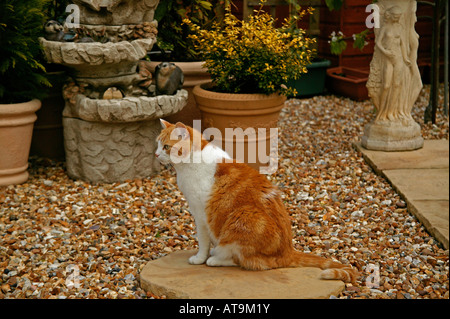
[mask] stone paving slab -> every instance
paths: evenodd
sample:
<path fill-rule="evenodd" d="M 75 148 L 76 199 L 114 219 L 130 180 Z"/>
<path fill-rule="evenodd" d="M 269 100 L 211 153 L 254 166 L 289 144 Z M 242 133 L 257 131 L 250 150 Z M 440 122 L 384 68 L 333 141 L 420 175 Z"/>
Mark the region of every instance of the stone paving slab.
<path fill-rule="evenodd" d="M 449 201 L 447 200 L 437 201 L 439 200 L 413 200 L 408 203 L 409 208 L 414 215 L 424 224 L 424 226 L 429 232 L 432 235 L 448 249 L 449 245 Z"/>
<path fill-rule="evenodd" d="M 399 193 L 404 197 L 410 200 L 449 200 L 449 168 L 445 169 L 407 169 L 385 170 L 384 171 L 385 176 L 389 179 Z"/>
<path fill-rule="evenodd" d="M 417 150 L 404 152 L 389 152 L 368 150 L 362 147 L 360 141 L 353 144 L 358 150 L 362 152 L 365 158 L 373 168 L 379 171 L 397 169 L 416 169 L 425 168 L 430 169 L 449 168 L 449 140 L 425 140 L 423 148 Z"/>
<path fill-rule="evenodd" d="M 338 280 L 319 280 L 320 269 L 308 267 L 302 268 L 286 268 L 263 271 L 249 271 L 236 267 L 211 267 L 204 265 L 192 265 L 188 264 L 188 258 L 196 253 L 196 250 L 175 251 L 164 257 L 148 262 L 140 273 L 140 282 L 143 289 L 157 295 L 164 295 L 171 299 L 177 298 L 188 299 L 319 299 L 328 298 L 332 295 L 337 295 L 345 288 L 345 284 Z"/>
<path fill-rule="evenodd" d="M 424 147 L 418 150 L 405 152 L 388 152 L 368 150 L 362 147 L 360 142 L 353 143 L 353 146 L 362 153 L 367 163 L 379 174 L 386 178 L 397 192 L 407 203 L 408 211 L 417 217 L 431 235 L 441 242 L 445 248 L 449 248 L 449 140 L 430 140 L 424 142 Z"/>

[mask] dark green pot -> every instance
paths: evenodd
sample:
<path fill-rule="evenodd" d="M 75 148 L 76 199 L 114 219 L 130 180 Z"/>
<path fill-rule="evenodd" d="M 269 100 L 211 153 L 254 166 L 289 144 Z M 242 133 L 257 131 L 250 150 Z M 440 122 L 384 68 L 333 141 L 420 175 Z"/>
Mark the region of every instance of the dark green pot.
<path fill-rule="evenodd" d="M 328 60 L 322 60 L 316 61 L 307 66 L 308 73 L 304 74 L 297 80 L 292 80 L 288 82 L 288 86 L 295 88 L 297 92 L 297 96 L 289 96 L 292 97 L 302 97 L 306 96 L 319 95 L 323 93 L 325 88 L 326 70 L 332 63 Z"/>

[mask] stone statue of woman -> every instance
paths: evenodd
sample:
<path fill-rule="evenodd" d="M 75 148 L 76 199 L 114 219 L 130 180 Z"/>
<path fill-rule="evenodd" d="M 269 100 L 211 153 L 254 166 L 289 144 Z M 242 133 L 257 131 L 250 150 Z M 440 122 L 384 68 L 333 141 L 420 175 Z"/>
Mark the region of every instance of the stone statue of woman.
<path fill-rule="evenodd" d="M 409 71 L 404 67 L 409 67 L 411 63 L 407 55 L 405 41 L 402 37 L 402 26 L 399 22 L 402 12 L 398 6 L 394 6 L 385 11 L 385 27 L 381 29 L 379 36 L 376 40 L 375 46 L 384 54 L 383 65 L 383 89 L 380 98 L 379 111 L 375 120 L 393 120 L 405 116 L 402 112 L 400 97 L 401 91 L 401 86 L 404 79 L 404 73 Z"/>
<path fill-rule="evenodd" d="M 418 34 L 414 31 L 416 6 L 416 0 L 381 0 L 377 2 L 380 14 L 380 28 L 375 30 L 375 48 L 370 67 L 370 73 L 367 85 L 369 94 L 377 111 L 374 122 L 366 126 L 364 135 L 362 139 L 362 145 L 367 148 L 386 151 L 407 150 L 417 149 L 423 146 L 423 140 L 421 136 L 420 126 L 411 118 L 411 110 L 422 88 L 422 84 L 417 64 Z"/>

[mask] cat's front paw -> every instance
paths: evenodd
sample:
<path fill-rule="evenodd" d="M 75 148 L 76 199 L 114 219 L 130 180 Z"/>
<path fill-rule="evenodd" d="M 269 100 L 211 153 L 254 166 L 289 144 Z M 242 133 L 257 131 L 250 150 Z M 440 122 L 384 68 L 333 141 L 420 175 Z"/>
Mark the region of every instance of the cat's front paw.
<path fill-rule="evenodd" d="M 218 266 L 236 266 L 236 265 L 232 259 L 221 259 L 215 256 L 212 256 L 207 259 L 206 264 L 209 266 L 217 267 Z"/>
<path fill-rule="evenodd" d="M 202 256 L 198 254 L 197 255 L 191 256 L 188 261 L 189 261 L 190 264 L 197 265 L 205 263 L 207 256 Z"/>

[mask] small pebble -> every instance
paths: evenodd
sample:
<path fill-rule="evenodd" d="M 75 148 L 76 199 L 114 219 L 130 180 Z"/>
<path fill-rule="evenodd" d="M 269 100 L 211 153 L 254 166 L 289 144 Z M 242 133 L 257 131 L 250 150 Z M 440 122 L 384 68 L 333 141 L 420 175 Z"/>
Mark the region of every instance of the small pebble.
<path fill-rule="evenodd" d="M 401 208 L 406 208 L 407 205 L 406 204 L 404 201 L 397 201 L 396 203 L 396 207 Z"/>
<path fill-rule="evenodd" d="M 45 186 L 52 186 L 53 185 L 53 181 L 49 180 L 44 180 L 43 182 Z"/>

